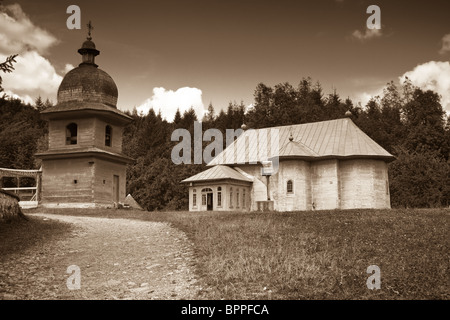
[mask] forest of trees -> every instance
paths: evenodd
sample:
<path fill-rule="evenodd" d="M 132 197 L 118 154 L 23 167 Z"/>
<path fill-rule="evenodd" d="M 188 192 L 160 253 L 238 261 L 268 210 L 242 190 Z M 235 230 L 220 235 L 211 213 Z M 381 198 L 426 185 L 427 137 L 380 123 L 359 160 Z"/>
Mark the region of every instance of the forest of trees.
<path fill-rule="evenodd" d="M 146 210 L 186 210 L 188 206 L 188 189 L 180 181 L 205 169 L 205 164 L 175 165 L 171 159 L 171 150 L 178 142 L 171 142 L 171 133 L 178 128 L 188 129 L 193 136 L 194 121 L 201 120 L 203 132 L 212 127 L 225 133 L 225 129 L 238 129 L 245 123 L 248 128 L 257 128 L 304 123 L 342 118 L 348 110 L 352 113 L 352 120 L 369 136 L 397 158 L 389 164 L 391 202 L 393 207 L 441 207 L 450 205 L 450 117 L 446 116 L 438 94 L 415 87 L 408 79 L 399 88 L 392 82 L 387 84 L 382 95 L 372 98 L 366 106 L 354 105 L 350 99 L 342 99 L 336 91 L 327 95 L 323 93 L 320 83 L 313 83 L 310 78 L 303 78 L 296 87 L 288 83 L 282 83 L 271 87 L 261 83 L 255 89 L 253 107 L 247 110 L 243 103 L 230 103 L 228 108 L 217 113 L 211 103 L 203 119 L 198 119 L 193 109 L 183 113 L 177 112 L 172 122 L 168 122 L 152 110 L 146 115 L 138 115 L 136 110 L 127 113 L 135 120 L 125 128 L 123 152 L 136 160 L 127 169 L 127 190 Z M 38 169 L 40 165 L 33 153 L 47 149 L 47 124 L 40 119 L 39 112 L 51 105 L 50 101 L 38 98 L 33 106 L 24 104 L 20 101 L 3 96 L 0 100 L 0 168 Z"/>

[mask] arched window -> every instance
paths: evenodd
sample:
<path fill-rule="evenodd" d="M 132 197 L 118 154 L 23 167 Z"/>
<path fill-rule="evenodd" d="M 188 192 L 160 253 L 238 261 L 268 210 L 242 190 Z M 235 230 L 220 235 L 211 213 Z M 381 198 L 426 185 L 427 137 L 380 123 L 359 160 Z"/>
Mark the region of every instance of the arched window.
<path fill-rule="evenodd" d="M 243 192 L 242 207 L 245 208 L 246 206 L 246 190 L 244 187 Z"/>
<path fill-rule="evenodd" d="M 236 207 L 239 208 L 240 204 L 240 196 L 239 187 L 236 192 Z"/>
<path fill-rule="evenodd" d="M 293 192 L 293 182 L 292 180 L 288 180 L 287 183 L 287 192 L 288 194 L 292 194 Z"/>
<path fill-rule="evenodd" d="M 109 146 L 110 148 L 112 145 L 112 127 L 109 125 L 107 125 L 105 129 L 105 146 Z"/>
<path fill-rule="evenodd" d="M 73 145 L 77 144 L 77 124 L 73 123 L 70 123 L 70 124 L 66 126 L 66 145 Z"/>
<path fill-rule="evenodd" d="M 220 187 L 218 187 L 217 200 L 217 206 L 220 207 L 222 206 L 222 188 Z"/>
<path fill-rule="evenodd" d="M 232 208 L 233 206 L 233 188 L 230 188 L 230 194 L 229 192 L 230 196 L 229 207 Z"/>
<path fill-rule="evenodd" d="M 196 189 L 193 189 L 193 197 L 192 206 L 195 207 L 197 206 L 197 196 Z"/>

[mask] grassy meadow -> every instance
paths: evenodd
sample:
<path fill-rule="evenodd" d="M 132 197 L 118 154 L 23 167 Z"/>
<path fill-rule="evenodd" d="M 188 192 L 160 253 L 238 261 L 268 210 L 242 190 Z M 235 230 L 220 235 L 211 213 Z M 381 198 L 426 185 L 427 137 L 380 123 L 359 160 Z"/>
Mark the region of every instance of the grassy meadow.
<path fill-rule="evenodd" d="M 186 212 L 155 212 L 97 209 L 44 209 L 47 213 L 135 219 L 151 221 L 164 221 L 186 232 L 195 246 L 197 262 L 196 270 L 204 288 L 199 297 L 210 299 L 431 299 L 450 299 L 450 293 L 448 281 L 449 265 L 449 247 L 448 226 L 450 209 L 359 210 L 276 213 Z M 369 276 L 366 269 L 371 265 L 377 265 L 381 272 L 381 290 L 368 290 L 366 283 Z M 34 212 L 45 212 L 42 208 Z"/>

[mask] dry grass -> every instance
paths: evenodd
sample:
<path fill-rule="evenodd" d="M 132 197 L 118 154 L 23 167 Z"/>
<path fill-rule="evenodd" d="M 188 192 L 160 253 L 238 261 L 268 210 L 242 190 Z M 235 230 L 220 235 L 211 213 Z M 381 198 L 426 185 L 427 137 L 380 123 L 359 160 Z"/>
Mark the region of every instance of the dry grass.
<path fill-rule="evenodd" d="M 115 217 L 168 222 L 187 233 L 195 245 L 198 264 L 197 271 L 207 287 L 213 288 L 203 294 L 210 299 L 428 299 L 450 299 L 447 278 L 449 270 L 449 254 L 448 231 L 449 209 L 397 210 L 364 210 L 276 213 L 250 213 L 246 214 L 225 212 L 192 213 L 186 212 L 148 212 L 117 210 L 52 210 L 60 214 Z M 365 272 L 370 265 L 378 265 L 381 270 L 381 290 L 369 290 L 365 284 L 370 275 Z"/>

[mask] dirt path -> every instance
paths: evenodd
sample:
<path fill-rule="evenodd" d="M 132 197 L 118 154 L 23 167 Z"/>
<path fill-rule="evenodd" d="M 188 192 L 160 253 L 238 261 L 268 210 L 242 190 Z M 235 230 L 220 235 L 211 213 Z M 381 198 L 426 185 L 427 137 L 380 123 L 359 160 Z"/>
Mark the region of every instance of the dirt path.
<path fill-rule="evenodd" d="M 193 271 L 193 253 L 192 246 L 185 234 L 164 223 L 148 222 L 134 220 L 65 216 L 50 214 L 32 214 L 43 219 L 55 219 L 75 225 L 75 229 L 62 240 L 52 242 L 41 247 L 22 252 L 12 257 L 1 268 L 2 278 L 8 282 L 1 284 L 7 289 L 2 299 L 177 299 L 195 299 L 198 288 Z M 68 277 L 74 278 L 74 273 L 67 273 L 67 268 L 72 265 L 80 267 L 81 282 L 80 290 L 69 290 L 67 286 Z"/>

